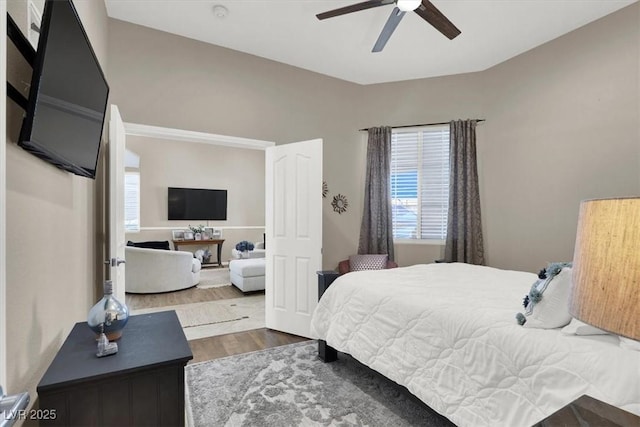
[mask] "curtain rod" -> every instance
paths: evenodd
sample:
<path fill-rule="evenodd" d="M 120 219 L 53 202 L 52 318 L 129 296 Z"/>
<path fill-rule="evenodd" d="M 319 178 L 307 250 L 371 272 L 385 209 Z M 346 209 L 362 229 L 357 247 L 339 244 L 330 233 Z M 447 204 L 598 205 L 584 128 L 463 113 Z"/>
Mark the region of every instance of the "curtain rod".
<path fill-rule="evenodd" d="M 437 123 L 433 123 L 421 124 L 409 125 L 395 126 L 391 126 L 392 129 L 402 128 L 415 127 L 429 126 L 440 125 L 445 125 L 451 123 L 449 122 L 441 122 Z M 483 122 L 486 120 L 484 119 L 472 119 L 478 122 Z M 359 131 L 368 131 L 369 129 L 370 128 L 366 128 L 362 129 L 359 129 Z"/>

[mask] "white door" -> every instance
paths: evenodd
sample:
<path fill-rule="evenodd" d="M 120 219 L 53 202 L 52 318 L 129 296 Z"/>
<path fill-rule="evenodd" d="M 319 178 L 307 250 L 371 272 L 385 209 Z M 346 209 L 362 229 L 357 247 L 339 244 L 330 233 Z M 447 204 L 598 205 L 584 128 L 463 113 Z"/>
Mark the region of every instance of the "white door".
<path fill-rule="evenodd" d="M 124 263 L 125 253 L 124 184 L 124 157 L 126 142 L 126 136 L 123 122 L 118 109 L 116 105 L 111 105 L 109 129 L 109 196 L 109 261 L 111 268 L 110 277 L 113 283 L 113 293 L 120 302 L 125 303 L 125 267 Z"/>
<path fill-rule="evenodd" d="M 316 271 L 321 270 L 322 260 L 322 139 L 274 146 L 266 149 L 266 189 L 265 198 L 266 254 L 265 293 L 266 327 L 309 338 L 310 320 L 317 303 L 317 286 Z"/>

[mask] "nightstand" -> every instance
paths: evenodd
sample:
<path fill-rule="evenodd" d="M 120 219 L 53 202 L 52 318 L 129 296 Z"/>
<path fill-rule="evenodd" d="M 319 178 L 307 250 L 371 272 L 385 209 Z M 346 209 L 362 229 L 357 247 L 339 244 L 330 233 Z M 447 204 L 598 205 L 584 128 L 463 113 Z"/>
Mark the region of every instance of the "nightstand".
<path fill-rule="evenodd" d="M 333 270 L 328 270 L 324 271 L 317 271 L 318 279 L 318 301 L 324 293 L 333 282 L 339 277 L 339 273 Z"/>
<path fill-rule="evenodd" d="M 339 273 L 332 270 L 317 272 L 318 278 L 318 301 L 331 284 L 339 277 Z M 318 353 L 320 358 L 325 362 L 331 362 L 337 360 L 337 351 L 333 348 L 327 345 L 326 341 L 322 340 L 318 340 Z"/>
<path fill-rule="evenodd" d="M 535 425 L 535 427 L 617 427 L 640 426 L 640 417 L 616 407 L 605 403 L 586 395 L 583 395 Z"/>

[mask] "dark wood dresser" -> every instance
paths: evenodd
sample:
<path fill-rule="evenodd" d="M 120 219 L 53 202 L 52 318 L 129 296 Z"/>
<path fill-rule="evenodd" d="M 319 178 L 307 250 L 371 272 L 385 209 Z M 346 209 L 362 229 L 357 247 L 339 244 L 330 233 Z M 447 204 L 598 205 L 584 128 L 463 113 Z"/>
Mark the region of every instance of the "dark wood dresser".
<path fill-rule="evenodd" d="M 583 395 L 535 425 L 534 427 L 627 427 L 640 426 L 640 417 L 636 415 L 593 398 L 587 395 Z"/>
<path fill-rule="evenodd" d="M 75 325 L 38 385 L 39 409 L 55 415 L 55 419 L 41 420 L 42 426 L 183 426 L 185 421 L 184 367 L 193 356 L 174 310 L 157 313 L 131 316 L 118 342 L 118 354 L 97 358 L 95 335 L 84 322 Z"/>

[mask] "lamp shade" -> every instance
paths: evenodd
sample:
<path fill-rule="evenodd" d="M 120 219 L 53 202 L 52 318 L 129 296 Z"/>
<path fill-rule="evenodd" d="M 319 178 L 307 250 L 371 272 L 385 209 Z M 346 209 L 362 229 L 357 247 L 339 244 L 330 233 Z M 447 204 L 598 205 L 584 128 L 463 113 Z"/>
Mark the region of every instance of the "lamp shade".
<path fill-rule="evenodd" d="M 397 7 L 402 11 L 407 12 L 412 11 L 416 9 L 420 6 L 421 2 L 421 0 L 397 0 Z"/>
<path fill-rule="evenodd" d="M 572 291 L 570 296 L 569 311 L 577 319 L 606 331 L 640 341 L 640 198 L 618 198 L 582 201 L 580 209 L 572 273 Z"/>

